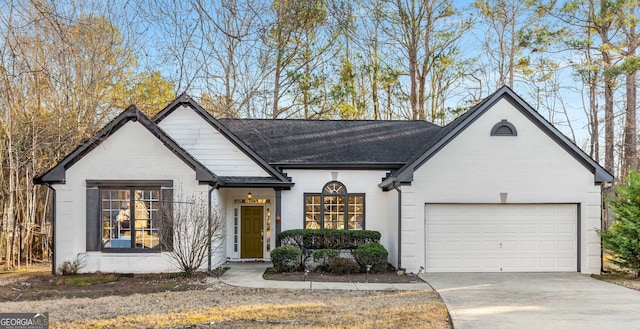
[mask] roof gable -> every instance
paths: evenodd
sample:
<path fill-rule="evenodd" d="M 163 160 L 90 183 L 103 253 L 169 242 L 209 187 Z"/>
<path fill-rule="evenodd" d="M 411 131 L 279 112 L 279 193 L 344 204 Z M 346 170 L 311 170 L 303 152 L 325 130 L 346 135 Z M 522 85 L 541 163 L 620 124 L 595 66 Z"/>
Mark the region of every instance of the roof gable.
<path fill-rule="evenodd" d="M 182 106 L 190 108 L 201 117 L 210 125 L 246 155 L 274 178 L 275 178 L 281 183 L 287 184 L 291 185 L 289 179 L 281 172 L 273 167 L 266 161 L 242 139 L 237 136 L 231 131 L 217 120 L 189 96 L 184 93 L 157 114 L 153 119 L 156 124 L 158 124 L 176 110 Z"/>
<path fill-rule="evenodd" d="M 413 179 L 413 173 L 481 116 L 495 105 L 501 99 L 507 100 L 514 108 L 522 113 L 547 135 L 584 166 L 594 174 L 594 182 L 597 184 L 614 181 L 614 177 L 558 130 L 512 90 L 508 86 L 503 86 L 491 95 L 443 128 L 426 146 L 423 151 L 417 154 L 394 174 L 386 178 L 379 186 L 385 189 L 392 189 L 394 184 L 410 183 Z"/>
<path fill-rule="evenodd" d="M 61 160 L 52 168 L 42 175 L 34 178 L 34 182 L 38 184 L 49 183 L 65 183 L 66 175 L 66 170 L 82 159 L 86 155 L 107 139 L 114 134 L 128 122 L 138 122 L 160 141 L 174 154 L 196 172 L 196 179 L 202 182 L 213 183 L 222 181 L 219 178 L 196 160 L 139 110 L 135 105 L 132 105 L 121 113 L 93 136 L 70 153 Z"/>

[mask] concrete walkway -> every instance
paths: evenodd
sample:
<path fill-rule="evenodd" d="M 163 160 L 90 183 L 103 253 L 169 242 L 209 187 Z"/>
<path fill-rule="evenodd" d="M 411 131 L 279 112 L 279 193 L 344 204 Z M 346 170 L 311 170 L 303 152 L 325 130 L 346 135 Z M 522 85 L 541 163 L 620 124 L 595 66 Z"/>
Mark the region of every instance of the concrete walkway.
<path fill-rule="evenodd" d="M 575 273 L 440 273 L 420 276 L 437 290 L 447 305 L 456 329 L 485 328 L 578 328 L 582 329 L 599 328 L 640 328 L 640 292 L 594 279 L 586 275 Z"/>
<path fill-rule="evenodd" d="M 332 282 L 292 281 L 285 281 L 267 280 L 263 279 L 262 275 L 267 268 L 272 267 L 271 262 L 255 262 L 239 263 L 233 262 L 228 265 L 231 268 L 221 276 L 220 280 L 225 283 L 233 286 L 237 286 L 257 288 L 307 289 L 344 290 L 387 290 L 391 291 L 408 290 L 432 290 L 431 286 L 425 283 L 401 283 L 397 284 L 379 283 L 354 283 Z"/>

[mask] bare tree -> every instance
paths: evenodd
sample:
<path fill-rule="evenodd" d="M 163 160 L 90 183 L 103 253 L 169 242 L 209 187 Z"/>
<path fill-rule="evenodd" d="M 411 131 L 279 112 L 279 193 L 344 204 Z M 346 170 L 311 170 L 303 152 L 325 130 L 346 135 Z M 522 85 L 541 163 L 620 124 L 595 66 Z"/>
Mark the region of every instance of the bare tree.
<path fill-rule="evenodd" d="M 460 52 L 457 48 L 457 44 L 463 33 L 470 29 L 470 22 L 462 17 L 452 1 L 448 0 L 430 0 L 426 1 L 408 0 L 396 0 L 391 10 L 392 14 L 388 15 L 390 26 L 386 31 L 401 47 L 406 58 L 407 71 L 409 78 L 409 97 L 413 119 L 429 120 L 434 121 L 436 114 L 443 112 L 444 97 L 447 93 L 447 88 L 454 84 L 448 80 L 458 78 L 450 68 L 457 65 L 460 58 Z M 431 108 L 425 109 L 428 104 Z"/>
<path fill-rule="evenodd" d="M 188 275 L 200 269 L 210 255 L 215 255 L 223 247 L 224 239 L 224 220 L 218 209 L 210 209 L 206 197 L 201 195 L 184 196 L 180 191 L 170 203 L 163 206 L 162 217 L 160 221 L 161 242 L 164 250 L 170 251 L 169 256 L 171 261 L 176 268 Z"/>
<path fill-rule="evenodd" d="M 0 132 L 3 152 L 1 197 L 2 201 L 2 220 L 3 253 L 7 267 L 18 267 L 21 260 L 30 261 L 34 239 L 49 239 L 41 233 L 46 232 L 45 213 L 43 203 L 50 191 L 33 185 L 33 177 L 47 169 L 82 140 L 90 136 L 117 112 L 108 97 L 116 80 L 122 80 L 129 72 L 135 61 L 130 41 L 135 39 L 118 28 L 126 20 L 114 11 L 115 1 L 104 1 L 100 4 L 70 1 L 64 4 L 54 1 L 5 1 L 0 6 L 0 91 Z"/>

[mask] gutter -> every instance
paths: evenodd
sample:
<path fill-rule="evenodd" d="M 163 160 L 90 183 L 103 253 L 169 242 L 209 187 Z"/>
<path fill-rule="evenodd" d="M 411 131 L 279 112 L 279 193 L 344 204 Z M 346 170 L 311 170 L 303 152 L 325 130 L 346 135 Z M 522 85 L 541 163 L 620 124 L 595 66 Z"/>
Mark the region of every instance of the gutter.
<path fill-rule="evenodd" d="M 402 214 L 402 192 L 399 188 L 400 184 L 394 181 L 392 187 L 397 191 L 398 195 L 398 236 L 397 241 L 398 245 L 397 258 L 398 258 L 397 262 L 397 266 L 398 270 L 403 271 L 407 270 L 401 266 L 402 249 L 401 245 L 402 239 L 402 235 L 401 230 L 402 226 L 401 222 Z"/>
<path fill-rule="evenodd" d="M 56 233 L 56 191 L 54 187 L 49 183 L 44 184 L 50 189 L 51 189 L 53 193 L 52 198 L 52 244 L 51 248 L 52 252 L 52 267 L 51 271 L 52 275 L 56 275 L 56 247 L 55 249 L 56 236 L 55 231 Z"/>

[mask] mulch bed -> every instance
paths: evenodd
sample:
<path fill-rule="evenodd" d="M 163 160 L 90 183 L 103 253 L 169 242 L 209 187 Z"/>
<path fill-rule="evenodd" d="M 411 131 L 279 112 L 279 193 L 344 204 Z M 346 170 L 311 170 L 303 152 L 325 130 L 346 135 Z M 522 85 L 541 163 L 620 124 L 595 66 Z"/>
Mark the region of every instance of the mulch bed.
<path fill-rule="evenodd" d="M 327 282 L 371 283 L 420 283 L 424 282 L 416 274 L 407 273 L 400 275 L 395 271 L 390 271 L 378 273 L 359 273 L 339 275 L 338 274 L 322 272 L 308 272 L 305 277 L 305 272 L 288 272 L 282 273 L 274 272 L 271 268 L 264 272 L 263 278 L 267 280 L 290 281 L 304 281 Z"/>

